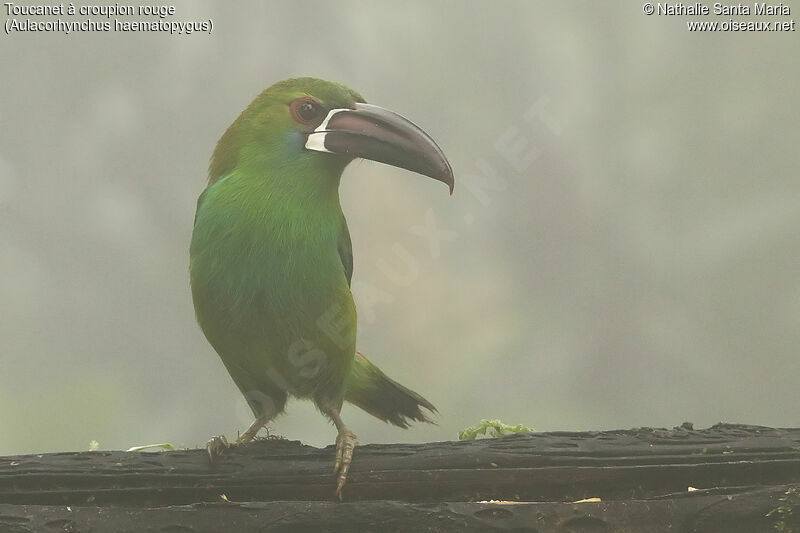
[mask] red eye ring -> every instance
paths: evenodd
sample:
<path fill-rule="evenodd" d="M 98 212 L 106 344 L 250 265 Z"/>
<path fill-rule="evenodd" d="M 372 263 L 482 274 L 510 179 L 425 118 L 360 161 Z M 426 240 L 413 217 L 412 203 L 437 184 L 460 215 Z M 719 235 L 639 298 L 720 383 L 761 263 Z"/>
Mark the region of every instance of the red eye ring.
<path fill-rule="evenodd" d="M 290 107 L 290 111 L 294 120 L 299 123 L 307 126 L 314 125 L 321 123 L 326 113 L 326 111 L 318 101 L 311 97 L 301 97 L 291 102 Z"/>

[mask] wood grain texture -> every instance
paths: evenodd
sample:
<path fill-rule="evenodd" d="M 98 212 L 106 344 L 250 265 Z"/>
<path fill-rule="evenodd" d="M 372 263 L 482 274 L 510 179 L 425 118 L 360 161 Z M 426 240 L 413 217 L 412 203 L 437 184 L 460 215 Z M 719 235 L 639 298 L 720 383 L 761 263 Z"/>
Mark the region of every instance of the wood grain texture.
<path fill-rule="evenodd" d="M 644 428 L 614 431 L 530 433 L 477 441 L 416 444 L 367 445 L 357 448 L 343 503 L 333 503 L 332 447 L 317 449 L 294 441 L 264 440 L 228 451 L 212 466 L 203 450 L 134 453 L 109 451 L 25 455 L 0 458 L 0 531 L 48 531 L 63 523 L 65 531 L 208 531 L 234 520 L 248 530 L 415 531 L 505 530 L 530 531 L 774 531 L 780 527 L 800 529 L 800 494 L 800 430 L 724 424 L 698 431 L 688 424 L 672 429 Z M 600 498 L 601 502 L 571 503 L 584 498 Z M 497 504 L 479 503 L 485 500 L 502 500 L 515 503 Z M 103 528 L 118 520 L 113 530 Z"/>

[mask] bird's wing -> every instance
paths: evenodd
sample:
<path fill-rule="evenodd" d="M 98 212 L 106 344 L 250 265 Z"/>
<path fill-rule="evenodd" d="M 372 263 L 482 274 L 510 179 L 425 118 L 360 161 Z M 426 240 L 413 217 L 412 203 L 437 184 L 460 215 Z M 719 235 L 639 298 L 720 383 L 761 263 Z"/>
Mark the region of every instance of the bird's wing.
<path fill-rule="evenodd" d="M 198 198 L 196 205 L 195 218 L 194 216 L 193 226 L 196 224 L 197 220 L 197 215 L 199 212 L 208 188 L 206 188 L 200 195 Z"/>
<path fill-rule="evenodd" d="M 352 245 L 350 236 L 345 217 L 342 215 L 341 222 L 341 230 L 338 245 L 338 250 L 348 283 L 350 286 L 353 270 L 353 266 Z"/>

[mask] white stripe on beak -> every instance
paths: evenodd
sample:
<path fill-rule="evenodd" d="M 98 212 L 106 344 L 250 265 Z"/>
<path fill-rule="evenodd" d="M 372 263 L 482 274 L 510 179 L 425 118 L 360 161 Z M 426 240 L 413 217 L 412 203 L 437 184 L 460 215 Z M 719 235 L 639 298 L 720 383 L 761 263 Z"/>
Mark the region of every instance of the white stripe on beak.
<path fill-rule="evenodd" d="M 307 136 L 307 140 L 305 144 L 305 148 L 309 150 L 322 152 L 333 153 L 325 147 L 325 140 L 327 133 L 325 132 L 313 132 Z"/>
<path fill-rule="evenodd" d="M 349 109 L 332 109 L 321 123 L 312 133 L 308 135 L 307 140 L 305 144 L 305 148 L 310 150 L 331 153 L 333 153 L 325 147 L 325 141 L 328 124 L 335 114 L 344 111 L 353 111 Z"/>
<path fill-rule="evenodd" d="M 322 122 L 314 131 L 316 133 L 323 132 L 327 130 L 328 124 L 335 114 L 344 111 L 351 111 L 353 110 L 340 108 L 338 109 L 334 109 L 330 110 L 327 116 Z"/>

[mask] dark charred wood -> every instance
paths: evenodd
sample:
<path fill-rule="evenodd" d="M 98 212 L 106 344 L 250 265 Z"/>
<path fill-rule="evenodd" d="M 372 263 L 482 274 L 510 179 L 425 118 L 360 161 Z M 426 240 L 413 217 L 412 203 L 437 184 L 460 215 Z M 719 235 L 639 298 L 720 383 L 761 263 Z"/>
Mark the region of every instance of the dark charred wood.
<path fill-rule="evenodd" d="M 800 430 L 726 424 L 699 431 L 687 424 L 670 430 L 645 428 L 618 431 L 530 433 L 477 441 L 359 446 L 355 455 L 343 503 L 334 503 L 333 448 L 318 449 L 292 441 L 264 440 L 226 451 L 212 466 L 203 450 L 134 453 L 110 451 L 25 455 L 0 458 L 0 531 L 157 531 L 304 531 L 451 531 L 466 530 L 569 531 L 781 531 L 800 530 L 800 457 Z M 586 498 L 601 498 L 599 502 L 569 503 Z M 504 500 L 502 504 L 479 503 L 483 500 Z"/>

